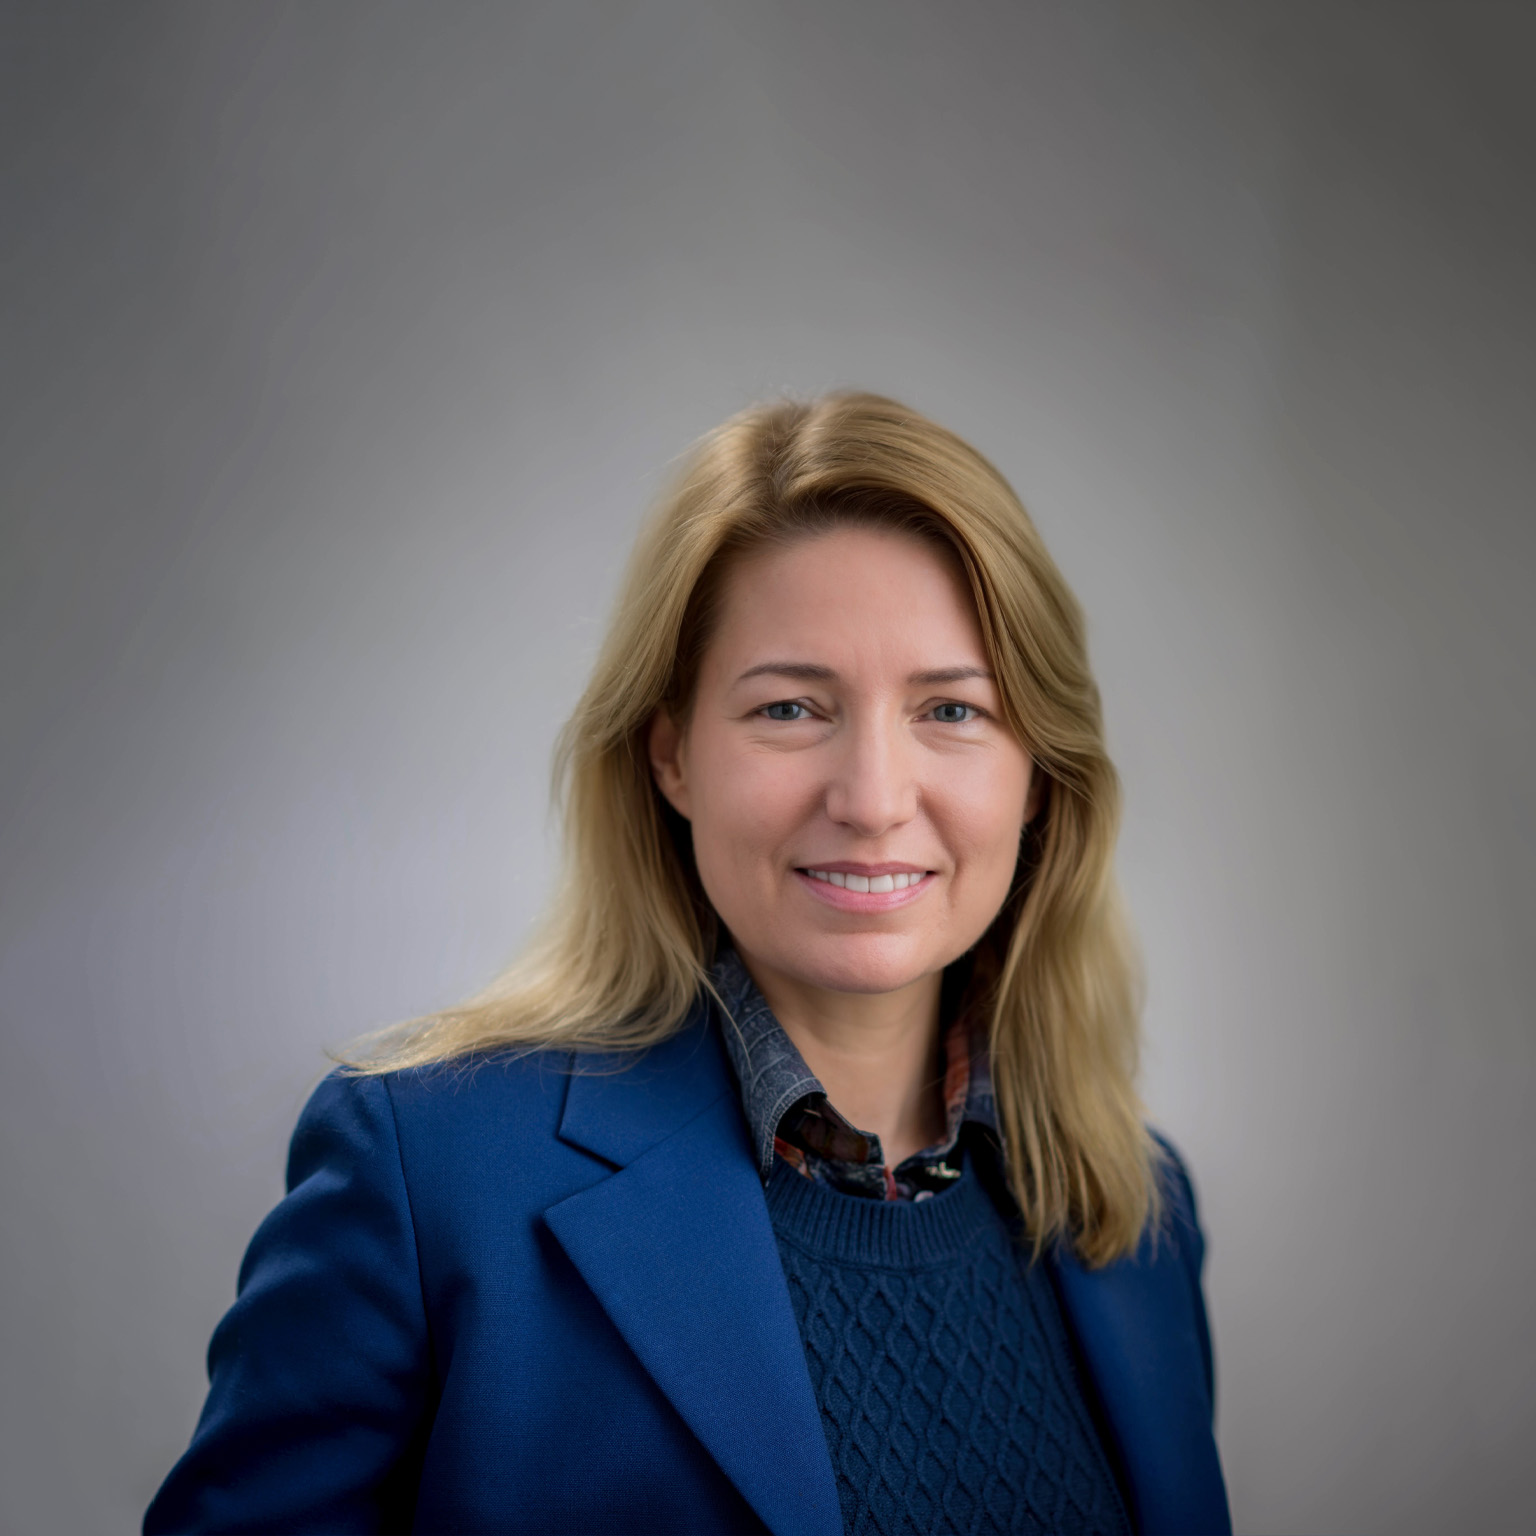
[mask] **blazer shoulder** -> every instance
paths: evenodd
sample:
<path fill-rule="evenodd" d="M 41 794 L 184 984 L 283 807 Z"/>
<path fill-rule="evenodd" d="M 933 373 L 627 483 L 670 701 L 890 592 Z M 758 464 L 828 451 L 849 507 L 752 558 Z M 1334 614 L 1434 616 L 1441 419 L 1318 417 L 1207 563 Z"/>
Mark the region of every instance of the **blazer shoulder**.
<path fill-rule="evenodd" d="M 478 1111 L 498 1111 L 517 1106 L 533 1107 L 561 1099 L 575 1060 L 574 1051 L 549 1047 L 504 1047 L 476 1052 L 430 1064 L 376 1075 L 401 1115 L 414 1118 L 452 1115 Z"/>
<path fill-rule="evenodd" d="M 547 1048 L 503 1048 L 482 1051 L 410 1068 L 375 1073 L 343 1065 L 332 1069 L 314 1089 L 300 1119 L 344 1120 L 361 1115 L 389 1113 L 403 1129 L 425 1122 L 457 1119 L 469 1114 L 493 1114 L 516 1108 L 529 1110 L 562 1098 L 573 1061 L 572 1051 Z"/>
<path fill-rule="evenodd" d="M 1148 1126 L 1156 1149 L 1155 1172 L 1162 1203 L 1161 1233 L 1172 1235 L 1185 1259 L 1193 1258 L 1197 1274 L 1204 1254 L 1205 1241 L 1199 1214 L 1199 1205 L 1193 1180 L 1187 1162 L 1173 1141 L 1158 1128 Z"/>
<path fill-rule="evenodd" d="M 313 1091 L 294 1132 L 295 1152 L 316 1132 L 333 1141 L 338 1133 L 395 1144 L 407 1174 L 428 1167 L 469 1166 L 482 1157 L 489 1143 L 505 1147 L 510 1155 L 526 1158 L 551 1142 L 557 1134 L 572 1065 L 571 1051 L 527 1048 L 486 1051 L 418 1067 L 372 1074 L 341 1066 L 329 1073 Z"/>
<path fill-rule="evenodd" d="M 1173 1247 L 1183 1271 L 1191 1300 L 1193 1325 L 1199 1347 L 1207 1396 L 1214 1412 L 1215 1388 L 1214 1352 L 1203 1284 L 1206 1243 L 1193 1181 L 1186 1162 L 1172 1141 L 1156 1128 L 1149 1128 L 1160 1151 L 1158 1171 L 1164 1206 L 1162 1228 L 1159 1237 L 1171 1235 Z"/>
<path fill-rule="evenodd" d="M 641 1051 L 577 1051 L 569 1048 L 505 1047 L 410 1069 L 371 1074 L 340 1068 L 321 1082 L 301 1119 L 299 1139 L 311 1123 L 330 1130 L 349 1125 L 397 1146 L 404 1182 L 419 1213 L 440 1208 L 445 1200 L 460 1212 L 476 1201 L 545 1208 L 665 1138 L 731 1086 L 722 1051 L 704 1024 L 691 1020 L 686 1028 Z"/>

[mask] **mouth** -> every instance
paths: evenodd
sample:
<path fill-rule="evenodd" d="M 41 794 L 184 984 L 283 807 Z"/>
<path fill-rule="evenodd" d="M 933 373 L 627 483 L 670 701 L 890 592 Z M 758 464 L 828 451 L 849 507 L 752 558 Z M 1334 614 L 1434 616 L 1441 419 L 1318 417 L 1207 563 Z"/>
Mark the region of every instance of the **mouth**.
<path fill-rule="evenodd" d="M 793 872 L 797 880 L 813 895 L 829 905 L 844 911 L 873 912 L 892 910 L 918 898 L 934 881 L 937 872 L 909 865 L 859 866 L 835 863 L 828 865 L 796 868 Z"/>

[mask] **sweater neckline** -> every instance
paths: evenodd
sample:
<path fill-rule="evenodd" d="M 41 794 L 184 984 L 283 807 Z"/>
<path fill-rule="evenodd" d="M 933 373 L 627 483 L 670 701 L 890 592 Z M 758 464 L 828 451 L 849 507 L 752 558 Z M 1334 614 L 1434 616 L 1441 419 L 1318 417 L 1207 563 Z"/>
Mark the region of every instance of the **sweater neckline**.
<path fill-rule="evenodd" d="M 963 1174 L 949 1188 L 920 1201 L 879 1200 L 846 1193 L 802 1175 L 783 1160 L 777 1160 L 764 1191 L 776 1235 L 808 1253 L 840 1263 L 863 1267 L 911 1270 L 948 1265 L 963 1254 L 990 1226 L 1006 1227 L 967 1157 Z"/>

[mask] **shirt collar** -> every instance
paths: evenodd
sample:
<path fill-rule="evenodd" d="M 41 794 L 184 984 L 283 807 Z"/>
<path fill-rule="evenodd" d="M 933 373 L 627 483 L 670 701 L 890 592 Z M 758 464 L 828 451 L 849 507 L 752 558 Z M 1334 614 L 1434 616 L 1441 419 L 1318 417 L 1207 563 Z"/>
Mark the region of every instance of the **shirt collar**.
<path fill-rule="evenodd" d="M 773 1167 L 775 1137 L 788 1110 L 811 1095 L 825 1097 L 825 1090 L 781 1025 L 732 945 L 725 945 L 709 973 L 725 1012 L 722 1018 L 719 1003 L 713 1005 L 738 1082 L 760 1174 L 766 1179 Z M 996 1132 L 997 1122 L 987 1051 L 972 1044 L 963 1106 L 958 1121 L 975 1121 Z M 959 1122 L 948 1126 L 951 1141 L 959 1133 Z"/>

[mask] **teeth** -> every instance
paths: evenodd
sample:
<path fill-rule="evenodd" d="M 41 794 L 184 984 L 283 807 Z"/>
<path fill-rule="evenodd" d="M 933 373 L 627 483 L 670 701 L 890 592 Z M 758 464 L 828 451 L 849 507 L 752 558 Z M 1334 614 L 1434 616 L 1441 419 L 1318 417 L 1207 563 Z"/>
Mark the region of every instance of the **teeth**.
<path fill-rule="evenodd" d="M 923 872 L 903 873 L 871 877 L 812 869 L 806 869 L 805 873 L 820 881 L 858 892 L 882 894 L 905 889 L 921 882 L 924 876 Z"/>

